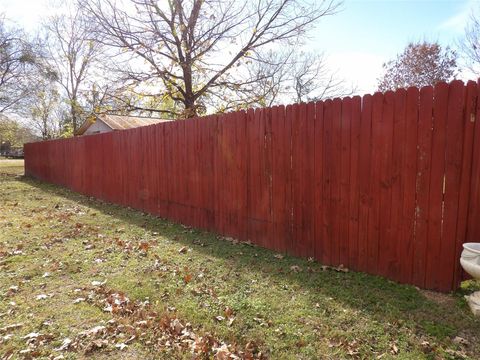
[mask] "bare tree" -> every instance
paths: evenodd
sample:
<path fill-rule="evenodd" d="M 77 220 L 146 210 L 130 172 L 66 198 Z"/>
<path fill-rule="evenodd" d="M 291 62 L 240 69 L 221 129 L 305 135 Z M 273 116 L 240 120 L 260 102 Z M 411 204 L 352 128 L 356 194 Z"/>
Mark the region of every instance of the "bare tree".
<path fill-rule="evenodd" d="M 20 29 L 8 27 L 4 17 L 0 15 L 0 113 L 20 108 L 25 100 L 31 92 L 32 79 L 42 63 L 38 51 L 39 47 L 36 47 L 34 43 L 28 39 L 25 33 Z"/>
<path fill-rule="evenodd" d="M 352 95 L 357 89 L 347 84 L 345 80 L 336 76 L 327 65 L 324 55 L 310 52 L 306 53 L 294 50 L 280 51 L 269 51 L 257 57 L 257 61 L 249 69 L 248 78 L 252 82 L 246 82 L 242 88 L 224 88 L 222 92 L 218 92 L 216 96 L 221 98 L 225 110 L 236 110 L 253 106 L 269 107 L 276 104 L 291 103 L 292 99 L 297 102 L 315 101 L 324 99 Z"/>
<path fill-rule="evenodd" d="M 396 59 L 388 62 L 383 65 L 385 72 L 384 76 L 379 79 L 379 91 L 394 90 L 398 88 L 405 88 L 411 86 L 424 86 L 433 85 L 440 81 L 448 81 L 452 79 L 456 76 L 457 68 L 457 53 L 448 47 L 444 49 L 438 43 L 418 42 L 418 43 L 409 43 L 402 53 L 398 55 Z"/>
<path fill-rule="evenodd" d="M 285 89 L 288 85 L 289 76 L 288 66 L 291 62 L 293 51 L 276 51 L 268 50 L 266 53 L 258 52 L 255 61 L 249 59 L 245 60 L 246 65 L 242 70 L 242 81 L 241 85 L 234 82 L 226 82 L 221 85 L 215 87 L 214 91 L 210 91 L 200 99 L 198 107 L 204 110 L 207 108 L 212 108 L 219 112 L 231 111 L 260 106 L 262 107 L 271 106 L 281 100 L 283 94 Z"/>
<path fill-rule="evenodd" d="M 88 93 L 95 82 L 100 80 L 101 76 L 95 73 L 95 68 L 99 66 L 98 59 L 103 50 L 101 44 L 94 38 L 91 26 L 82 15 L 78 7 L 71 7 L 70 5 L 65 13 L 52 16 L 45 25 L 49 40 L 49 47 L 51 59 L 55 68 L 59 75 L 57 80 L 61 86 L 66 97 L 69 109 L 69 116 L 74 132 L 79 127 L 84 120 L 86 116 L 85 102 L 87 97 L 93 95 Z"/>
<path fill-rule="evenodd" d="M 250 1 L 228 0 L 172 0 L 167 2 L 151 0 L 132 0 L 126 3 L 112 0 L 80 0 L 82 6 L 95 24 L 98 34 L 104 44 L 117 49 L 119 58 L 130 56 L 125 62 L 118 61 L 126 80 L 130 81 L 130 88 L 139 87 L 151 96 L 167 97 L 180 105 L 182 111 L 167 109 L 172 116 L 194 117 L 207 107 L 207 99 L 211 100 L 227 89 L 239 90 L 264 77 L 255 78 L 248 75 L 255 74 L 248 68 L 261 59 L 261 51 L 273 47 L 289 47 L 298 46 L 308 30 L 321 18 L 336 11 L 339 5 L 333 0 L 324 0 L 311 3 L 306 0 L 260 0 Z"/>
<path fill-rule="evenodd" d="M 34 131 L 40 134 L 41 138 L 44 140 L 54 138 L 59 136 L 61 132 L 61 120 L 59 104 L 60 97 L 54 82 L 47 79 L 42 79 L 39 84 L 37 84 L 35 92 L 31 98 L 30 111 L 30 119 L 29 123 Z"/>
<path fill-rule="evenodd" d="M 301 102 L 321 100 L 331 98 L 348 96 L 353 94 L 357 89 L 353 86 L 348 86 L 347 82 L 342 78 L 338 77 L 327 65 L 323 54 L 307 53 L 305 54 L 301 53 L 297 60 L 293 62 L 291 68 L 289 66 L 292 85 L 297 102 Z"/>
<path fill-rule="evenodd" d="M 476 13 L 472 13 L 468 22 L 465 28 L 465 35 L 458 44 L 458 46 L 466 66 L 473 73 L 478 76 L 480 75 L 480 21 Z"/>

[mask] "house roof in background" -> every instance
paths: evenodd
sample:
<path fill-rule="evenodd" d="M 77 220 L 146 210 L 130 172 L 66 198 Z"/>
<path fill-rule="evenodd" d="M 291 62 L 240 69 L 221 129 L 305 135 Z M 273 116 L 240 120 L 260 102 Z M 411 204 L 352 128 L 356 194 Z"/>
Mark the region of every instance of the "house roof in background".
<path fill-rule="evenodd" d="M 156 118 L 146 117 L 129 116 L 111 115 L 100 115 L 99 118 L 102 121 L 108 126 L 114 130 L 121 130 L 156 124 L 156 123 L 172 121 L 173 120 Z"/>
<path fill-rule="evenodd" d="M 163 122 L 168 122 L 173 120 L 169 119 L 165 119 L 149 117 L 131 116 L 115 115 L 105 114 L 101 114 L 94 120 L 88 120 L 83 123 L 81 127 L 77 130 L 76 135 L 83 135 L 91 125 L 93 125 L 97 119 L 101 121 L 113 130 L 124 130 L 144 126 L 151 125 Z"/>

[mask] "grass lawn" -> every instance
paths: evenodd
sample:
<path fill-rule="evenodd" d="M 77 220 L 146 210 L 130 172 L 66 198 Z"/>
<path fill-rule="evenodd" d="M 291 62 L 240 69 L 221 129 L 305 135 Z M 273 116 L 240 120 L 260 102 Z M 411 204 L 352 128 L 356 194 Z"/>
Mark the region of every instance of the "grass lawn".
<path fill-rule="evenodd" d="M 317 263 L 286 256 L 213 234 L 189 228 L 136 211 L 108 204 L 73 193 L 65 189 L 23 177 L 23 161 L 0 159 L 0 359 L 44 358 L 49 359 L 171 359 L 195 357 L 209 359 L 259 358 L 282 359 L 366 358 L 399 359 L 480 358 L 480 320 L 473 318 L 462 295 L 479 287 L 473 282 L 465 283 L 462 291 L 449 295 L 421 291 L 411 286 L 400 285 L 375 276 L 326 268 Z"/>

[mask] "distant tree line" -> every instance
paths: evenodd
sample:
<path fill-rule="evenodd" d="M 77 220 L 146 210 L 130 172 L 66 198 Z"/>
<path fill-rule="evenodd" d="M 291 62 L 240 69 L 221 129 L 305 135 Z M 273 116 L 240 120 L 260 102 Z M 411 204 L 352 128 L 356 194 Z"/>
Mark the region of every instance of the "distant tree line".
<path fill-rule="evenodd" d="M 341 4 L 333 0 L 256 0 L 247 2 L 238 0 L 173 0 L 169 1 L 143 0 L 80 0 L 66 4 L 59 2 L 59 12 L 46 19 L 35 38 L 8 22 L 5 17 L 0 18 L 0 70 L 5 75 L 0 78 L 0 113 L 13 114 L 28 120 L 29 127 L 43 139 L 72 135 L 84 121 L 100 113 L 135 114 L 180 119 L 211 113 L 277 104 L 281 102 L 302 101 L 352 94 L 354 88 L 338 77 L 328 68 L 323 54 L 304 50 L 306 36 L 322 18 L 335 14 Z"/>
<path fill-rule="evenodd" d="M 206 114 L 295 102 L 302 102 L 351 95 L 357 90 L 344 79 L 338 78 L 327 64 L 325 54 L 308 51 L 305 45 L 309 34 L 322 19 L 341 10 L 341 3 L 334 0 L 169 0 L 73 0 L 58 3 L 57 12 L 45 20 L 35 36 L 14 25 L 4 15 L 0 17 L 0 115 L 0 123 L 0 139 L 7 137 L 1 133 L 14 122 L 42 139 L 73 135 L 83 122 L 102 113 L 130 114 L 182 119 Z M 384 65 L 384 75 L 378 80 L 381 91 L 414 85 L 421 86 L 452 79 L 458 74 L 460 58 L 471 69 L 480 69 L 480 24 L 473 15 L 457 52 L 434 42 L 411 43 L 394 59 Z"/>

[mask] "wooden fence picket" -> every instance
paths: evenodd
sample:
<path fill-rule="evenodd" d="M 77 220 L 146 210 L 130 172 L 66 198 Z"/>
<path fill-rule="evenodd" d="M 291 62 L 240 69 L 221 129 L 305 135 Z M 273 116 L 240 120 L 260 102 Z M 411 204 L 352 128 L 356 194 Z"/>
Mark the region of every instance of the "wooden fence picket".
<path fill-rule="evenodd" d="M 458 262 L 464 241 L 480 241 L 480 88 L 476 82 L 463 83 L 457 80 L 449 84 L 440 83 L 432 87 L 402 89 L 392 92 L 251 110 L 158 124 L 130 130 L 25 144 L 25 175 L 67 187 L 77 192 L 110 202 L 128 206 L 195 227 L 214 231 L 281 252 L 315 259 L 327 265 L 340 265 L 429 289 L 448 291 L 454 290 L 465 276 Z"/>

